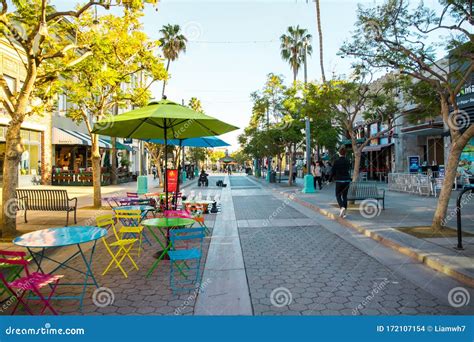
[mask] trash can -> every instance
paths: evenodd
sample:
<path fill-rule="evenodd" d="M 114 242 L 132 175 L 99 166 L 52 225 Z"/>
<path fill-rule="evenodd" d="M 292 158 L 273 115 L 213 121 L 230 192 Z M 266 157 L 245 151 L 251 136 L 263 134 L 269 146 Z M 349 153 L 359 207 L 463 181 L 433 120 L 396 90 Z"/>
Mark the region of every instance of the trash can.
<path fill-rule="evenodd" d="M 147 182 L 148 178 L 147 176 L 138 176 L 137 179 L 137 193 L 140 194 L 144 194 L 148 192 L 148 186 Z"/>

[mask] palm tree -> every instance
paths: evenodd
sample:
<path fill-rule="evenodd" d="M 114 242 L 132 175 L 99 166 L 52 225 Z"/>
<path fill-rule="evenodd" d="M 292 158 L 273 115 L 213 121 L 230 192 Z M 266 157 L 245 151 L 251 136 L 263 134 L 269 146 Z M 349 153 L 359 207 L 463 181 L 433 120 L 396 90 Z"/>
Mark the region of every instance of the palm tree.
<path fill-rule="evenodd" d="M 320 6 L 320 2 L 319 0 L 315 0 L 316 5 L 317 25 L 319 41 L 320 63 L 322 79 L 323 83 L 327 82 L 326 81 L 323 58 L 323 37 L 321 25 Z"/>
<path fill-rule="evenodd" d="M 307 54 L 311 55 L 312 51 L 312 47 L 310 43 L 312 37 L 307 30 L 299 27 L 300 26 L 288 27 L 287 32 L 280 37 L 281 45 L 281 55 L 284 60 L 289 62 L 293 73 L 293 79 L 296 83 L 298 72 L 300 68 L 304 62 L 304 50 L 306 44 L 307 48 Z"/>
<path fill-rule="evenodd" d="M 173 25 L 169 24 L 164 26 L 160 31 L 163 36 L 159 39 L 162 48 L 163 54 L 167 61 L 166 70 L 169 71 L 171 61 L 175 61 L 179 56 L 180 52 L 186 52 L 186 48 L 187 38 L 181 33 L 181 29 L 179 25 Z M 166 95 L 165 94 L 165 90 L 167 82 L 165 79 L 163 83 L 162 96 Z"/>

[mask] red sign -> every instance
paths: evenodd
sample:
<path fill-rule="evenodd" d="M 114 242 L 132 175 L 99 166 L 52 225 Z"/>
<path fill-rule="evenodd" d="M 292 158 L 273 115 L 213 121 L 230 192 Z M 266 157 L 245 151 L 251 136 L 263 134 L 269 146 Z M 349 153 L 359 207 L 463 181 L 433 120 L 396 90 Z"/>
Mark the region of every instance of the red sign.
<path fill-rule="evenodd" d="M 175 169 L 168 169 L 167 172 L 167 188 L 168 192 L 176 192 L 177 188 L 178 180 L 178 171 Z"/>

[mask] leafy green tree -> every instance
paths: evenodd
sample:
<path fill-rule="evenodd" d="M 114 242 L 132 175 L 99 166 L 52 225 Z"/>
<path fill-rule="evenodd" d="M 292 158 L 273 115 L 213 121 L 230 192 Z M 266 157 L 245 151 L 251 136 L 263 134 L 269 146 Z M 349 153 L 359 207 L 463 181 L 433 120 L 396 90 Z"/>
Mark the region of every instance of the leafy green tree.
<path fill-rule="evenodd" d="M 304 50 L 306 46 L 308 56 L 312 54 L 312 47 L 310 43 L 312 38 L 306 29 L 301 28 L 297 25 L 288 27 L 287 32 L 280 37 L 281 47 L 281 56 L 283 60 L 287 61 L 290 65 L 291 69 L 293 73 L 293 81 L 296 82 L 298 73 L 301 67 L 304 63 Z"/>
<path fill-rule="evenodd" d="M 351 40 L 345 43 L 341 50 L 341 54 L 355 57 L 368 65 L 378 68 L 390 68 L 401 74 L 410 76 L 430 86 L 436 93 L 439 100 L 441 117 L 451 133 L 451 144 L 443 187 L 441 191 L 432 223 L 433 230 L 437 231 L 441 229 L 445 218 L 460 156 L 464 147 L 474 135 L 474 124 L 466 125 L 465 113 L 459 110 L 456 98 L 474 72 L 474 39 L 472 13 L 472 2 L 460 0 L 439 0 L 442 8 L 438 11 L 421 3 L 415 9 L 408 1 L 398 0 L 387 0 L 382 5 L 370 8 L 359 8 L 357 18 L 356 29 Z M 449 57 L 440 60 L 439 50 Z"/>
<path fill-rule="evenodd" d="M 3 92 L 2 101 L 3 108 L 11 119 L 6 134 L 6 148 L 3 177 L 2 201 L 4 206 L 12 203 L 15 199 L 15 191 L 18 186 L 18 169 L 24 148 L 20 136 L 20 128 L 25 119 L 29 116 L 36 113 L 44 113 L 54 105 L 54 98 L 59 76 L 78 63 L 92 55 L 88 45 L 77 44 L 74 40 L 74 32 L 69 25 L 67 19 L 80 17 L 93 6 L 100 6 L 106 8 L 116 4 L 129 8 L 142 8 L 145 3 L 157 3 L 157 0 L 140 1 L 136 0 L 123 1 L 103 0 L 97 0 L 83 1 L 81 5 L 74 4 L 70 10 L 59 11 L 46 0 L 14 0 L 10 1 L 0 1 L 0 31 L 2 35 L 15 51 L 23 62 L 22 66 L 25 76 L 19 92 L 10 90 L 4 77 L 0 74 L 0 86 Z M 9 237 L 16 234 L 16 215 L 7 215 L 3 209 L 2 214 L 2 237 Z M 43 181 L 49 181 L 43 172 Z"/>
<path fill-rule="evenodd" d="M 162 174 L 163 159 L 164 149 L 164 145 L 157 144 L 148 142 L 145 142 L 145 147 L 148 151 L 151 157 L 152 164 L 156 165 L 158 175 L 159 183 L 160 187 L 162 187 L 164 178 Z"/>
<path fill-rule="evenodd" d="M 244 149 L 239 149 L 231 154 L 231 157 L 235 159 L 237 163 L 243 166 L 247 167 L 251 161 L 252 157 L 247 154 L 242 150 Z"/>
<path fill-rule="evenodd" d="M 221 159 L 225 157 L 225 152 L 221 150 L 212 150 L 209 155 L 210 160 L 213 165 L 215 164 Z"/>
<path fill-rule="evenodd" d="M 187 38 L 181 33 L 181 29 L 179 25 L 167 24 L 169 25 L 164 25 L 160 32 L 162 36 L 160 40 L 161 45 L 164 57 L 167 59 L 166 69 L 167 73 L 169 70 L 171 61 L 175 61 L 179 56 L 181 52 L 186 53 L 186 48 Z M 162 96 L 166 95 L 165 94 L 165 89 L 167 84 L 167 80 L 163 80 Z"/>
<path fill-rule="evenodd" d="M 397 82 L 395 76 L 390 77 L 386 76 L 387 81 L 381 82 L 372 82 L 372 78 L 371 73 L 366 70 L 362 71 L 356 68 L 352 81 L 340 80 L 328 82 L 323 86 L 322 91 L 316 101 L 320 103 L 325 102 L 332 118 L 343 131 L 351 142 L 352 150 L 354 155 L 353 176 L 353 181 L 358 181 L 362 152 L 364 148 L 373 140 L 389 134 L 393 130 L 399 116 L 398 104 L 395 100 L 395 94 Z M 369 136 L 370 132 L 366 132 L 363 143 L 358 139 L 356 126 L 359 121 L 363 121 L 364 131 L 369 124 L 376 123 L 386 124 L 385 129 L 381 130 L 374 135 Z"/>
<path fill-rule="evenodd" d="M 101 158 L 99 146 L 99 136 L 92 133 L 93 123 L 113 114 L 114 108 L 127 108 L 131 106 L 143 106 L 147 104 L 151 94 L 149 88 L 155 81 L 164 79 L 166 75 L 163 63 L 154 53 L 160 42 L 150 40 L 143 31 L 139 19 L 142 12 L 125 10 L 123 17 L 109 15 L 98 17 L 98 23 L 94 29 L 88 29 L 93 19 L 90 14 L 86 14 L 76 21 L 77 28 L 76 39 L 81 44 L 88 44 L 94 57 L 76 64 L 65 74 L 61 83 L 64 93 L 73 105 L 66 115 L 75 121 L 85 123 L 91 137 L 92 145 L 91 149 L 93 173 L 94 207 L 101 207 Z"/>
<path fill-rule="evenodd" d="M 187 156 L 188 154 L 189 160 L 191 160 L 197 168 L 200 168 L 200 163 L 204 163 L 209 154 L 208 149 L 200 147 L 191 147 L 186 151 L 188 151 Z"/>

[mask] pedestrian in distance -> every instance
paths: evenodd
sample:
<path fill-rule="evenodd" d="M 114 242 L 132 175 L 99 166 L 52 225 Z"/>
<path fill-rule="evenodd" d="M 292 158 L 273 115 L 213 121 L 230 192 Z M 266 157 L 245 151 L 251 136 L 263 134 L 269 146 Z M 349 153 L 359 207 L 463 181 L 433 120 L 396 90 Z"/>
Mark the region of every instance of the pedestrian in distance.
<path fill-rule="evenodd" d="M 334 163 L 332 167 L 332 176 L 336 184 L 335 191 L 336 195 L 336 199 L 338 203 L 340 210 L 339 216 L 345 218 L 347 214 L 347 200 L 348 192 L 351 181 L 350 172 L 351 166 L 349 161 L 346 157 L 346 150 L 343 146 L 339 151 L 339 157 Z"/>
<path fill-rule="evenodd" d="M 157 169 L 155 164 L 153 164 L 151 170 L 153 175 L 153 179 L 156 180 L 157 176 Z"/>
<path fill-rule="evenodd" d="M 322 162 L 318 161 L 319 162 L 313 163 L 312 173 L 314 178 L 314 188 L 316 188 L 316 184 L 318 184 L 318 187 L 320 191 L 322 188 L 322 170 L 323 170 L 322 166 Z"/>
<path fill-rule="evenodd" d="M 296 179 L 297 168 L 296 165 L 296 161 L 293 161 L 291 168 L 292 166 L 292 183 L 295 183 Z"/>
<path fill-rule="evenodd" d="M 325 171 L 325 181 L 328 185 L 332 180 L 332 166 L 330 161 L 327 161 L 326 165 L 324 169 Z"/>

